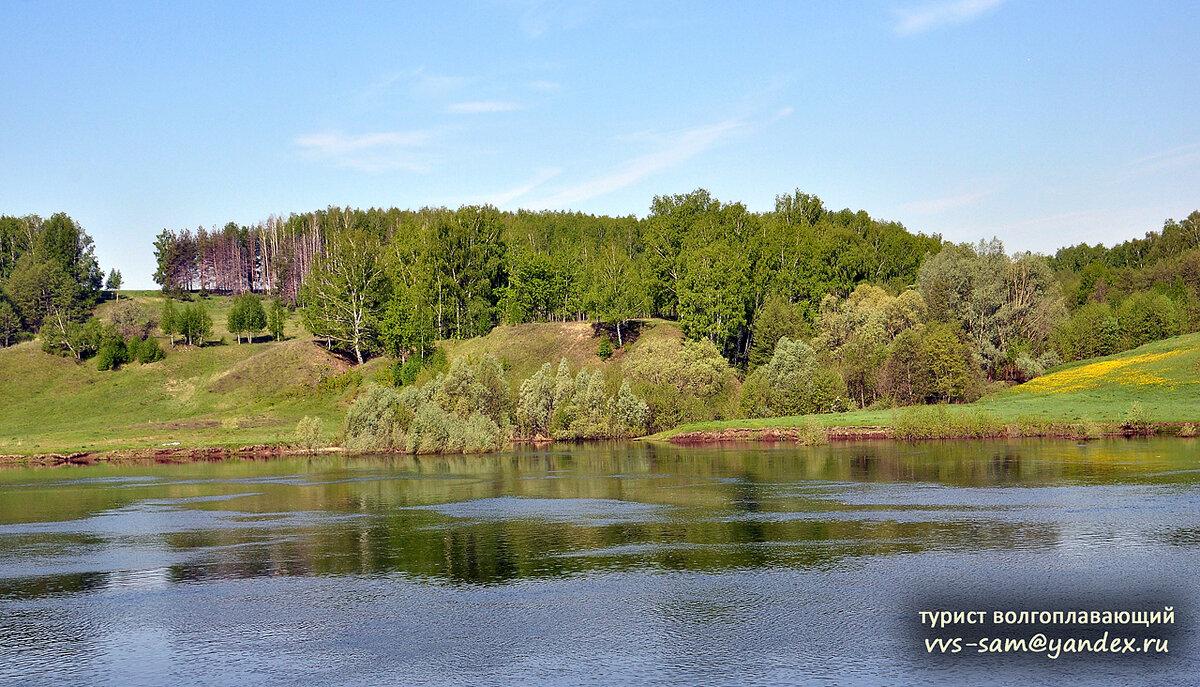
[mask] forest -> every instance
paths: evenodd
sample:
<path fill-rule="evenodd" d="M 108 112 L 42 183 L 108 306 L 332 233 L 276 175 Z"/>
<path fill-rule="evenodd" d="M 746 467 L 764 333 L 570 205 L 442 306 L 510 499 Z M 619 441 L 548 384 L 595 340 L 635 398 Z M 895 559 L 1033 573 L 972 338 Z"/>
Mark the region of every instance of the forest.
<path fill-rule="evenodd" d="M 102 323 L 90 316 L 92 305 L 120 289 L 121 277 L 114 269 L 104 281 L 90 236 L 68 216 L 0 218 L 0 338 L 5 346 L 37 334 L 47 352 L 84 359 L 109 349 L 100 362 L 136 359 L 155 329 L 183 345 L 203 345 L 212 323 L 195 293 L 239 295 L 227 329 L 248 339 L 263 328 L 279 339 L 282 323 L 293 309 L 312 336 L 356 364 L 381 355 L 394 360 L 389 378 L 397 388 L 424 381 L 389 401 L 397 432 L 435 424 L 486 437 L 525 432 L 563 437 L 622 436 L 698 419 L 778 416 L 861 408 L 971 401 L 995 389 L 1032 379 L 1062 362 L 1116 353 L 1144 343 L 1200 329 L 1200 211 L 1111 248 L 1083 244 L 1060 249 L 1054 256 L 1007 252 L 999 239 L 957 245 L 854 210 L 830 211 L 818 197 L 798 191 L 778 196 L 773 211 L 752 213 L 741 203 L 721 201 L 703 190 L 654 198 L 646 217 L 607 217 L 565 212 L 504 212 L 489 206 L 411 210 L 335 208 L 210 230 L 164 230 L 155 238 L 156 280 L 171 298 L 161 314 L 129 312 Z M 437 354 L 436 341 L 483 336 L 502 323 L 587 321 L 604 334 L 599 357 L 621 350 L 640 323 L 654 318 L 676 323 L 684 342 L 660 353 L 658 369 L 627 368 L 621 381 L 594 379 L 550 361 L 538 378 L 508 382 L 513 396 L 502 403 L 493 393 L 504 373 L 493 360 L 455 368 Z M 575 397 L 595 400 L 601 414 L 589 417 Z M 380 405 L 380 391 L 362 402 Z M 418 437 L 413 446 L 436 445 Z"/>

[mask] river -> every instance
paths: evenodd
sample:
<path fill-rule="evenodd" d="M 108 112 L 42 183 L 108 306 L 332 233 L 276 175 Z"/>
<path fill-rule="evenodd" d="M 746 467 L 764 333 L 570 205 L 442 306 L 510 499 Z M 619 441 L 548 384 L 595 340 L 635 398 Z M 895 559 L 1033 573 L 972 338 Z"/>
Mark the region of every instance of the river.
<path fill-rule="evenodd" d="M 1199 674 L 1195 613 L 1200 565 L 1200 439 L 871 443 L 813 447 L 759 445 L 680 447 L 624 443 L 552 447 L 479 457 L 319 457 L 187 464 L 25 468 L 0 470 L 0 684 L 610 685 L 617 684 L 994 685 L 1193 684 Z M 920 610 L 1009 610 L 1160 610 L 1174 609 L 1173 625 L 1140 630 L 1169 637 L 1169 652 L 1131 654 L 930 653 L 924 640 L 947 634 L 920 624 Z M 987 629 L 1017 638 L 1039 631 L 1034 625 Z M 1121 634 L 1121 628 L 1080 626 L 1068 634 Z"/>

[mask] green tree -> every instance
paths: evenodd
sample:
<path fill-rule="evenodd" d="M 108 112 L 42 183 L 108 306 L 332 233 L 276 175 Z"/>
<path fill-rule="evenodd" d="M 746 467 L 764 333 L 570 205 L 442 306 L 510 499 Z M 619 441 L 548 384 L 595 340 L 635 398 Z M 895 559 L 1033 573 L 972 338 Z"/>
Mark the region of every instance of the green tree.
<path fill-rule="evenodd" d="M 193 303 L 186 306 L 179 315 L 178 322 L 178 331 L 188 345 L 194 345 L 201 346 L 212 330 L 212 319 L 204 305 L 200 303 Z"/>
<path fill-rule="evenodd" d="M 180 315 L 174 304 L 174 300 L 169 297 L 165 299 L 161 312 L 159 326 L 163 334 L 170 337 L 172 346 L 175 344 L 174 336 L 180 332 Z"/>
<path fill-rule="evenodd" d="M 3 341 L 3 346 L 7 347 L 15 341 L 21 330 L 21 322 L 15 310 L 7 300 L 0 297 L 0 337 Z"/>
<path fill-rule="evenodd" d="M 47 320 L 55 320 L 61 326 L 81 318 L 84 312 L 84 303 L 79 294 L 78 287 L 72 283 L 68 274 L 56 263 L 45 260 L 39 260 L 31 253 L 26 253 L 17 263 L 5 286 L 5 290 L 25 323 L 32 329 L 39 329 Z"/>
<path fill-rule="evenodd" d="M 316 336 L 349 348 L 360 365 L 365 359 L 364 355 L 377 347 L 377 309 L 386 285 L 380 255 L 380 245 L 378 239 L 362 231 L 350 230 L 335 238 L 331 243 L 326 254 L 316 261 L 301 290 L 300 300 L 303 305 L 302 319 L 309 331 Z"/>
<path fill-rule="evenodd" d="M 267 315 L 267 328 L 273 340 L 278 341 L 283 340 L 288 313 L 287 309 L 283 304 L 279 298 L 273 299 Z"/>
<path fill-rule="evenodd" d="M 801 307 L 789 302 L 780 294 L 770 294 L 763 305 L 756 311 L 748 355 L 748 368 L 750 372 L 769 361 L 773 355 L 778 341 L 785 336 L 796 341 L 804 332 L 806 325 Z"/>
<path fill-rule="evenodd" d="M 744 415 L 765 417 L 826 412 L 846 409 L 845 394 L 845 383 L 832 367 L 819 361 L 816 353 L 810 345 L 784 337 L 779 340 L 772 359 L 749 376 L 742 390 L 741 408 Z"/>
<path fill-rule="evenodd" d="M 405 292 L 398 290 L 389 301 L 379 324 L 379 336 L 385 352 L 390 356 L 404 362 L 413 356 L 423 359 L 433 352 L 435 335 L 432 313 L 426 308 L 421 307 Z"/>
<path fill-rule="evenodd" d="M 253 342 L 253 336 L 267 327 L 267 316 L 260 299 L 252 293 L 245 293 L 234 298 L 232 305 L 227 315 L 227 329 L 235 334 L 238 343 L 241 343 L 241 336 L 243 332 L 247 334 L 247 342 Z"/>
<path fill-rule="evenodd" d="M 113 268 L 110 272 L 105 283 L 105 289 L 113 292 L 116 299 L 119 300 L 119 290 L 122 284 L 122 276 L 119 270 Z"/>
<path fill-rule="evenodd" d="M 1122 302 L 1118 315 L 1118 318 L 1127 348 L 1133 348 L 1152 341 L 1172 336 L 1177 333 L 1178 319 L 1175 306 L 1172 300 L 1165 295 L 1146 292 L 1136 292 Z"/>

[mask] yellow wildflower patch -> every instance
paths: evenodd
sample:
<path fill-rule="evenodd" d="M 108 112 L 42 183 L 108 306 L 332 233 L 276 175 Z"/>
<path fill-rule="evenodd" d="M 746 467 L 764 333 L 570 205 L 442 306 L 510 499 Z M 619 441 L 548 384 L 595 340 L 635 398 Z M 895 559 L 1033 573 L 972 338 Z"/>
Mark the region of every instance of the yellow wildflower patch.
<path fill-rule="evenodd" d="M 1018 390 L 1045 393 L 1062 393 L 1093 388 L 1103 385 L 1136 386 L 1167 386 L 1173 388 L 1180 382 L 1163 378 L 1150 368 L 1150 364 L 1164 359 L 1199 350 L 1200 348 L 1190 348 L 1158 353 L 1147 353 L 1098 362 L 1038 377 L 1022 385 Z"/>

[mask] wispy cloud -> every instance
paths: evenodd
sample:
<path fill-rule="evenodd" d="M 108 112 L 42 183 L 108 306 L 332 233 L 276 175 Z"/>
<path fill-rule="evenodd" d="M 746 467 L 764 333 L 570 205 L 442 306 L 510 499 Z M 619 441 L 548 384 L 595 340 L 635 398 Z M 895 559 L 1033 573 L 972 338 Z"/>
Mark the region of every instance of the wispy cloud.
<path fill-rule="evenodd" d="M 450 104 L 446 109 L 448 113 L 461 114 L 489 113 L 506 112 L 520 109 L 520 106 L 512 102 L 500 101 L 473 101 Z"/>
<path fill-rule="evenodd" d="M 494 4 L 505 6 L 518 12 L 519 27 L 528 38 L 538 38 L 550 31 L 571 29 L 579 26 L 589 19 L 594 12 L 596 3 L 592 0 L 494 0 Z"/>
<path fill-rule="evenodd" d="M 296 138 L 295 143 L 304 155 L 315 160 L 330 162 L 336 165 L 372 172 L 400 169 L 418 172 L 429 171 L 428 157 L 422 150 L 435 136 L 434 132 L 426 130 L 379 132 L 357 135 L 348 135 L 336 131 L 311 134 Z"/>
<path fill-rule="evenodd" d="M 528 206 L 539 209 L 568 208 L 580 202 L 619 190 L 657 173 L 678 165 L 722 143 L 738 133 L 747 126 L 744 121 L 734 119 L 654 137 L 643 133 L 632 138 L 657 138 L 656 150 L 635 157 L 614 169 L 588 180 L 562 188 L 554 194 Z"/>
<path fill-rule="evenodd" d="M 374 100 L 398 85 L 406 86 L 410 96 L 423 99 L 445 97 L 470 83 L 471 78 L 431 72 L 422 66 L 414 69 L 392 73 L 369 85 L 362 91 L 361 96 L 364 100 Z"/>
<path fill-rule="evenodd" d="M 504 206 L 512 201 L 525 195 L 537 187 L 557 176 L 563 171 L 559 168 L 549 168 L 536 171 L 535 177 L 516 187 L 496 194 L 488 198 L 485 202 L 500 207 Z"/>
<path fill-rule="evenodd" d="M 1166 169 L 1174 169 L 1189 166 L 1200 162 L 1200 142 L 1186 145 L 1175 147 L 1136 159 L 1130 162 L 1129 166 L 1138 172 L 1160 171 Z"/>
<path fill-rule="evenodd" d="M 976 19 L 1003 4 L 1007 0 L 945 0 L 911 7 L 894 9 L 896 22 L 894 29 L 896 33 L 903 36 L 914 35 L 938 28 L 965 23 Z"/>
<path fill-rule="evenodd" d="M 996 193 L 998 188 L 987 189 L 963 193 L 927 200 L 907 202 L 900 205 L 901 210 L 912 213 L 929 215 L 938 214 L 951 210 L 970 206 L 980 200 Z"/>
<path fill-rule="evenodd" d="M 527 85 L 532 89 L 544 92 L 553 92 L 561 89 L 561 85 L 557 82 L 546 80 L 536 80 Z"/>

